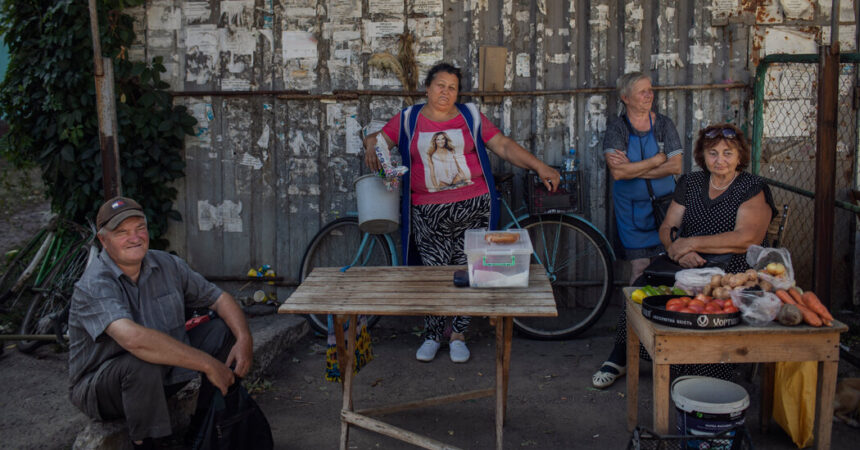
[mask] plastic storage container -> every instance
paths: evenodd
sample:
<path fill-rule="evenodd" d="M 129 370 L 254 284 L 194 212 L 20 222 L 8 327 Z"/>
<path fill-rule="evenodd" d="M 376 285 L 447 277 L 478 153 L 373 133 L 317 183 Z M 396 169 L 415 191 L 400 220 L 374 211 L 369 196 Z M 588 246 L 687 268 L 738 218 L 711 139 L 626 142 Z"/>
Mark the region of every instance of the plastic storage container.
<path fill-rule="evenodd" d="M 489 231 L 485 229 L 466 230 L 464 248 L 468 261 L 468 270 L 470 286 L 475 287 L 528 287 L 529 268 L 532 251 L 532 245 L 527 231 L 521 229 L 502 231 Z M 488 242 L 486 236 L 495 234 L 517 235 L 516 241 L 512 243 L 496 243 Z"/>

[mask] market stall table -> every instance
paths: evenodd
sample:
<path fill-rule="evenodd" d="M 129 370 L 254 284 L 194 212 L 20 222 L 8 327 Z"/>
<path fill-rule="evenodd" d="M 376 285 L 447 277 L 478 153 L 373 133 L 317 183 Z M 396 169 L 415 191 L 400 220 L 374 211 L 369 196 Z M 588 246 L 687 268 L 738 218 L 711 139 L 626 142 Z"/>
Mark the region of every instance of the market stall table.
<path fill-rule="evenodd" d="M 552 289 L 542 265 L 531 265 L 528 287 L 490 288 L 458 288 L 453 285 L 453 273 L 463 266 L 353 267 L 344 272 L 337 268 L 315 268 L 279 309 L 279 313 L 322 314 L 335 314 L 339 368 L 353 367 L 357 315 L 395 315 L 488 316 L 496 323 L 496 369 L 495 388 L 473 391 L 416 401 L 404 404 L 354 411 L 352 396 L 353 370 L 343 370 L 343 398 L 340 449 L 347 450 L 349 425 L 357 426 L 426 448 L 454 448 L 418 434 L 392 426 L 369 416 L 385 414 L 421 407 L 471 399 L 494 396 L 496 401 L 495 420 L 496 447 L 502 449 L 512 331 L 512 318 L 516 316 L 556 316 L 557 312 Z M 343 322 L 349 319 L 349 328 L 344 347 Z"/>
<path fill-rule="evenodd" d="M 818 449 L 828 449 L 830 445 L 832 418 L 832 403 L 834 398 L 839 354 L 839 334 L 848 330 L 847 325 L 834 320 L 832 327 L 814 327 L 803 325 L 788 327 L 774 323 L 764 327 L 754 327 L 743 324 L 728 328 L 701 330 L 676 328 L 658 324 L 647 319 L 641 314 L 641 306 L 630 299 L 633 287 L 625 287 L 624 291 L 626 299 L 627 329 L 627 401 L 628 429 L 633 430 L 637 423 L 638 408 L 639 348 L 640 341 L 652 359 L 653 377 L 653 422 L 657 433 L 668 433 L 670 400 L 670 364 L 749 363 L 759 362 L 767 363 L 762 375 L 762 402 L 760 410 L 760 424 L 763 430 L 767 427 L 772 412 L 774 363 L 784 361 L 818 361 L 818 386 L 816 412 L 817 427 L 815 433 Z"/>

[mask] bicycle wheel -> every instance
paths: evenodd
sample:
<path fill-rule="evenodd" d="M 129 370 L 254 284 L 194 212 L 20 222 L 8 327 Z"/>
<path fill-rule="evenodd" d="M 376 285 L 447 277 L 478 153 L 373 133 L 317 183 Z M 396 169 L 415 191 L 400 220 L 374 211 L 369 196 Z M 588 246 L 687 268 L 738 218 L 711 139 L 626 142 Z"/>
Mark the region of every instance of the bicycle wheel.
<path fill-rule="evenodd" d="M 35 289 L 37 294 L 30 303 L 21 325 L 20 334 L 41 335 L 55 335 L 58 342 L 64 343 L 67 332 L 70 301 L 74 285 L 81 276 L 87 264 L 90 253 L 89 240 L 81 243 L 69 251 L 66 256 L 53 267 L 41 286 Z M 29 353 L 41 346 L 52 341 L 38 340 L 32 341 L 20 341 L 16 348 L 24 353 Z"/>
<path fill-rule="evenodd" d="M 48 232 L 47 228 L 43 228 L 30 240 L 4 268 L 3 274 L 0 278 L 0 307 L 13 298 L 17 299 L 19 293 L 24 290 L 21 287 L 23 283 L 18 283 L 22 275 L 37 254 L 46 242 L 52 236 Z M 18 284 L 16 291 L 12 289 Z M 43 255 L 47 249 L 42 250 Z"/>
<path fill-rule="evenodd" d="M 529 217 L 519 224 L 528 231 L 533 247 L 532 263 L 543 264 L 552 285 L 558 312 L 558 317 L 517 317 L 513 319 L 514 327 L 525 335 L 532 338 L 549 340 L 571 338 L 585 331 L 599 319 L 609 303 L 613 288 L 613 264 L 608 241 L 585 221 L 576 217 L 557 214 L 547 214 Z"/>
<path fill-rule="evenodd" d="M 392 261 L 388 243 L 391 239 L 384 235 L 372 235 L 363 233 L 358 226 L 358 219 L 354 217 L 343 217 L 329 223 L 317 233 L 307 248 L 302 260 L 301 268 L 300 281 L 305 279 L 315 267 L 344 267 L 350 265 L 373 266 L 390 266 Z M 328 329 L 326 315 L 307 314 L 306 316 L 312 328 L 319 333 L 326 334 Z M 379 319 L 379 316 L 368 316 L 368 327 L 372 327 Z M 360 248 L 365 235 L 367 237 L 364 248 Z"/>

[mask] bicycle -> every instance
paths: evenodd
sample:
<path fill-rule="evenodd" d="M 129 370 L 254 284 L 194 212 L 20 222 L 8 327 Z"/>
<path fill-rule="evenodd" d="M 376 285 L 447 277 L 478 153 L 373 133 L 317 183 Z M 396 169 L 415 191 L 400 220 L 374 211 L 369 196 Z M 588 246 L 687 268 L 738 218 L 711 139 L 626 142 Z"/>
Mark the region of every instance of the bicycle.
<path fill-rule="evenodd" d="M 27 354 L 50 340 L 63 342 L 67 325 L 69 299 L 74 285 L 93 253 L 94 233 L 86 228 L 69 221 L 54 219 L 46 228 L 39 231 L 24 247 L 8 265 L 0 280 L 3 290 L 0 299 L 11 301 L 2 311 L 2 321 L 13 324 L 19 323 L 19 335 L 2 335 L 0 340 L 19 340 L 18 349 Z"/>
<path fill-rule="evenodd" d="M 514 328 L 528 337 L 538 339 L 568 339 L 580 334 L 592 326 L 602 315 L 609 303 L 614 284 L 613 271 L 614 253 L 608 239 L 591 223 L 575 213 L 582 203 L 575 172 L 564 172 L 558 196 L 547 192 L 533 174 L 529 174 L 529 198 L 526 204 L 514 210 L 510 206 L 510 197 L 512 174 L 496 176 L 496 186 L 503 195 L 501 199 L 510 221 L 500 229 L 522 228 L 528 231 L 533 247 L 532 263 L 543 264 L 553 288 L 559 315 L 553 318 L 514 318 Z M 360 231 L 356 217 L 350 216 L 337 219 L 324 226 L 312 239 L 302 259 L 300 281 L 306 277 L 314 267 L 341 267 L 344 271 L 355 265 L 397 265 L 397 250 L 391 235 L 371 235 Z M 326 334 L 327 324 L 325 316 L 307 315 L 312 328 L 321 333 Z M 368 317 L 368 326 L 375 324 L 379 317 Z"/>

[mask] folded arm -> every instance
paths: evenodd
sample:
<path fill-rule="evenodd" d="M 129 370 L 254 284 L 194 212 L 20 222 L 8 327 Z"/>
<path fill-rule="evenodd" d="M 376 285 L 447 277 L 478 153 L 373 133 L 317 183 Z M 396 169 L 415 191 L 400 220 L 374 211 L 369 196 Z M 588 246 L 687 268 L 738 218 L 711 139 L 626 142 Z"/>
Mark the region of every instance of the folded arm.
<path fill-rule="evenodd" d="M 614 180 L 625 180 L 637 178 L 652 179 L 662 178 L 669 175 L 676 175 L 682 173 L 683 167 L 683 153 L 676 154 L 668 159 L 664 153 L 659 152 L 650 158 L 632 163 L 627 157 L 625 152 L 618 150 L 614 150 L 603 153 L 611 175 Z"/>

